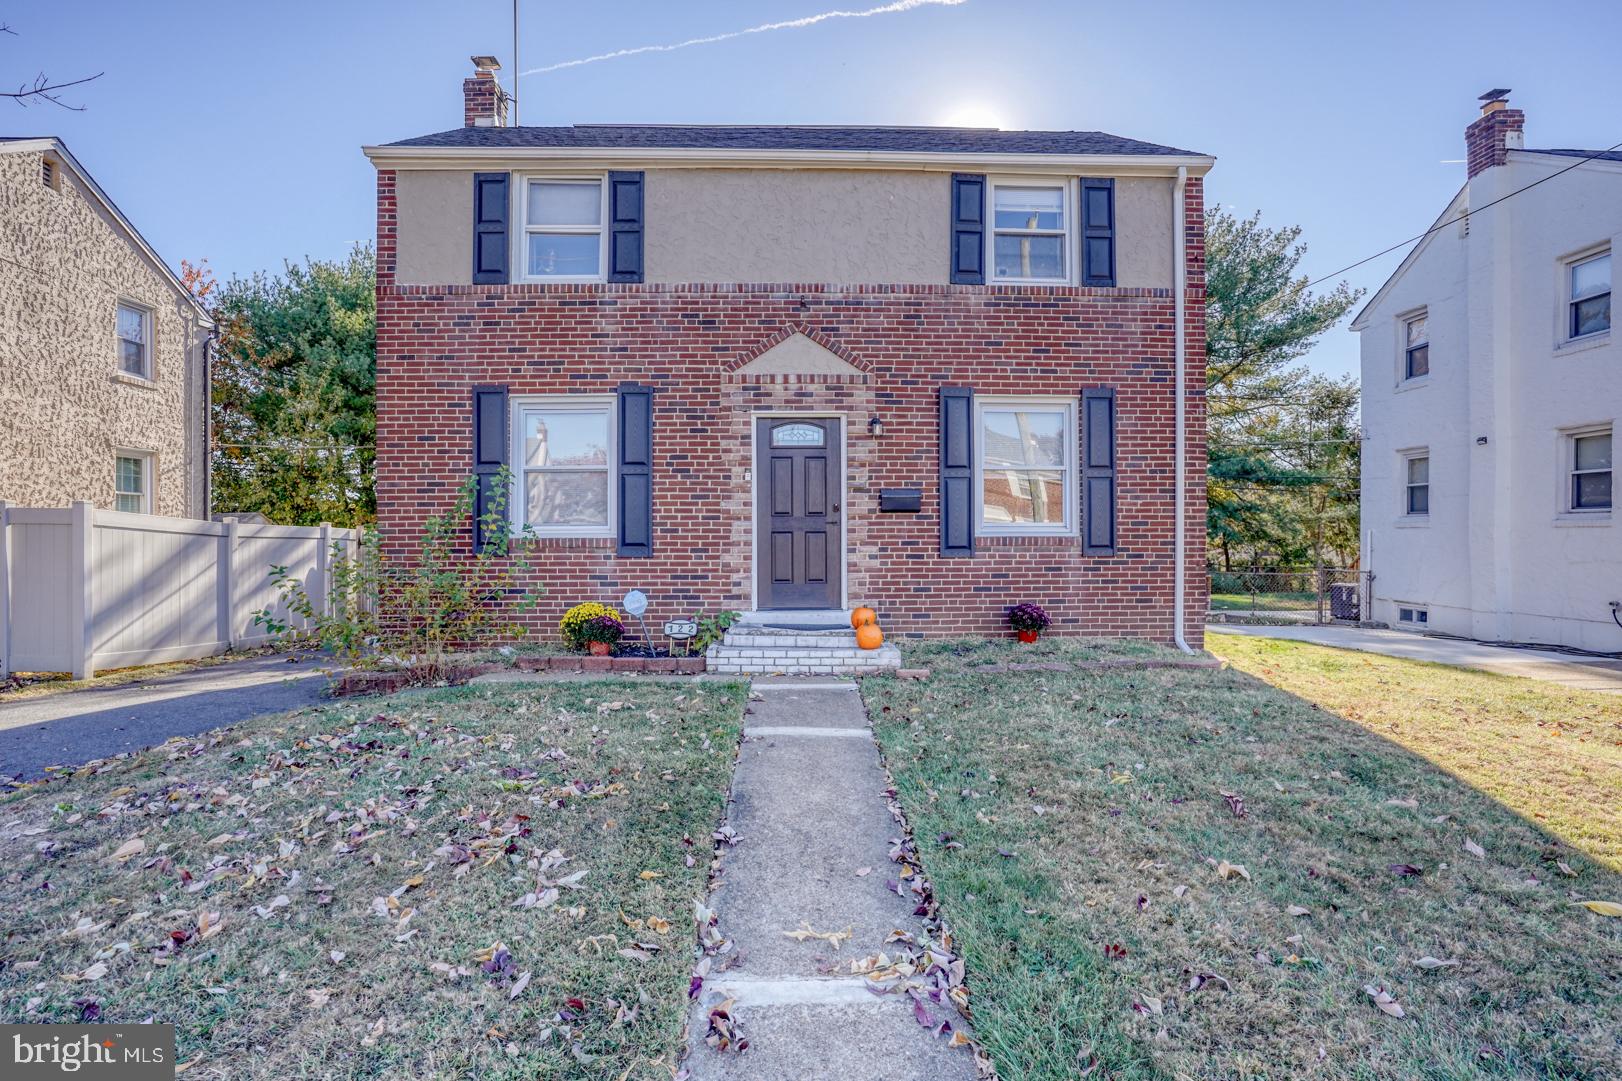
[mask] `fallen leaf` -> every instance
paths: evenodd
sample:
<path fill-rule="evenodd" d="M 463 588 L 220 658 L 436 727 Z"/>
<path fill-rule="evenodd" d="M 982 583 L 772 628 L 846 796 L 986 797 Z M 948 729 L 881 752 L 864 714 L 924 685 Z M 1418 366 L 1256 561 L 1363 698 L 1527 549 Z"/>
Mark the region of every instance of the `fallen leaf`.
<path fill-rule="evenodd" d="M 1459 966 L 1461 962 L 1451 959 L 1444 960 L 1429 956 L 1424 956 L 1413 963 L 1418 967 L 1428 970 L 1433 970 L 1438 968 Z"/>
<path fill-rule="evenodd" d="M 527 970 L 520 974 L 510 990 L 508 996 L 509 1000 L 515 999 L 518 995 L 524 991 L 531 979 L 531 971 Z"/>
<path fill-rule="evenodd" d="M 640 872 L 638 877 L 644 881 L 651 880 L 663 877 L 661 872 L 650 870 L 645 870 Z"/>
<path fill-rule="evenodd" d="M 1423 869 L 1417 866 L 1406 863 L 1390 864 L 1388 869 L 1394 874 L 1400 877 L 1415 877 L 1423 875 Z"/>
<path fill-rule="evenodd" d="M 668 921 L 656 916 L 649 916 L 647 922 L 648 927 L 657 934 L 662 935 L 667 935 L 671 929 L 671 925 Z"/>
<path fill-rule="evenodd" d="M 1622 917 L 1622 903 L 1596 900 L 1575 902 L 1600 915 L 1610 917 Z"/>
<path fill-rule="evenodd" d="M 307 989 L 306 994 L 310 1001 L 310 1005 L 317 1007 L 325 1006 L 329 1000 L 332 994 L 331 989 L 322 988 L 324 989 Z"/>
<path fill-rule="evenodd" d="M 1364 990 L 1372 999 L 1377 1008 L 1389 1016 L 1396 1018 L 1402 1018 L 1406 1015 L 1400 1004 L 1383 988 L 1371 984 L 1365 986 Z"/>
<path fill-rule="evenodd" d="M 816 939 L 828 942 L 837 951 L 842 942 L 849 940 L 853 935 L 853 926 L 842 931 L 818 932 L 812 929 L 809 923 L 802 921 L 798 930 L 782 932 L 785 936 L 793 938 L 797 941 L 804 942 L 811 939 Z"/>
<path fill-rule="evenodd" d="M 147 846 L 143 838 L 136 837 L 125 842 L 114 852 L 111 858 L 116 861 L 123 862 L 134 856 L 145 853 Z"/>
<path fill-rule="evenodd" d="M 1311 914 L 1311 909 L 1298 905 L 1291 905 L 1286 908 L 1287 914 L 1293 917 L 1307 916 Z"/>
<path fill-rule="evenodd" d="M 864 877 L 870 874 L 873 869 L 869 866 L 866 866 L 859 868 L 854 872 L 857 877 Z"/>
<path fill-rule="evenodd" d="M 1485 858 L 1485 852 L 1483 848 L 1472 839 L 1467 837 L 1464 842 L 1463 847 L 1469 853 L 1478 858 Z"/>
<path fill-rule="evenodd" d="M 1216 872 L 1219 878 L 1226 880 L 1233 877 L 1240 877 L 1249 882 L 1251 877 L 1247 869 L 1242 865 L 1231 864 L 1225 860 L 1221 860 L 1216 867 Z"/>
<path fill-rule="evenodd" d="M 375 1046 L 379 1038 L 383 1034 L 385 1024 L 384 1017 L 380 1016 L 377 1020 L 370 1028 L 367 1035 L 361 1039 L 361 1043 L 366 1046 Z"/>

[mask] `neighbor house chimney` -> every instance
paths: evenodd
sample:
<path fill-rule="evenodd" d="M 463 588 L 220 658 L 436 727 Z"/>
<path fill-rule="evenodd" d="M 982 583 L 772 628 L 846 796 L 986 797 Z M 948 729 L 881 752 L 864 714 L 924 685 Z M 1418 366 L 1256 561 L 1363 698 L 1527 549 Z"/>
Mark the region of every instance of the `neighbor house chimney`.
<path fill-rule="evenodd" d="M 1519 110 L 1508 108 L 1509 89 L 1493 89 L 1480 96 L 1482 107 L 1481 115 L 1466 130 L 1467 158 L 1467 177 L 1472 178 L 1487 169 L 1503 164 L 1507 159 L 1507 151 L 1524 147 L 1524 114 Z"/>
<path fill-rule="evenodd" d="M 508 111 L 508 96 L 497 80 L 496 72 L 500 70 L 500 65 L 494 56 L 473 56 L 471 60 L 476 68 L 472 77 L 464 80 L 464 114 L 465 126 L 506 126 Z"/>

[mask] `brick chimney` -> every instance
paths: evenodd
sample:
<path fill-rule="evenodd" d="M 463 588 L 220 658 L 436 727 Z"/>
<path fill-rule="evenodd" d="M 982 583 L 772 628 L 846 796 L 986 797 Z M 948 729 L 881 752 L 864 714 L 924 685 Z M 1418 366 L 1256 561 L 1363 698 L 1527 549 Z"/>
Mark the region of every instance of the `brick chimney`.
<path fill-rule="evenodd" d="M 1482 103 L 1481 114 L 1466 130 L 1467 158 L 1467 177 L 1472 178 L 1489 168 L 1503 164 L 1507 159 L 1507 150 L 1522 149 L 1524 142 L 1524 112 L 1508 107 L 1509 89 L 1493 89 L 1479 97 Z"/>
<path fill-rule="evenodd" d="M 501 66 L 494 56 L 472 56 L 475 71 L 472 77 L 464 80 L 464 119 L 466 127 L 485 126 L 505 127 L 507 123 L 509 97 L 496 79 Z"/>

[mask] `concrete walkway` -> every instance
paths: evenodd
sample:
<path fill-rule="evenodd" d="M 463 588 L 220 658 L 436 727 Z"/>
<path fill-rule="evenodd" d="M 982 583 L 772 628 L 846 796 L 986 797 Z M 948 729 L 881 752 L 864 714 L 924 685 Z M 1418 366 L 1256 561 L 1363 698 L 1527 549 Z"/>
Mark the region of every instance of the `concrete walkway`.
<path fill-rule="evenodd" d="M 1325 646 L 1377 653 L 1389 656 L 1480 669 L 1500 674 L 1544 680 L 1576 689 L 1622 694 L 1622 660 L 1595 658 L 1552 651 L 1495 646 L 1477 642 L 1430 637 L 1409 632 L 1336 626 L 1314 626 L 1298 627 L 1209 624 L 1206 631 L 1215 634 L 1232 634 L 1303 641 Z"/>
<path fill-rule="evenodd" d="M 884 771 L 854 682 L 826 679 L 757 679 L 734 780 L 728 822 L 741 839 L 722 853 L 720 889 L 711 898 L 721 932 L 734 942 L 733 952 L 719 956 L 690 1017 L 691 1053 L 686 1064 L 694 1081 L 971 1081 L 976 1074 L 971 1052 L 950 1048 L 916 1020 L 908 997 L 870 993 L 861 977 L 849 975 L 849 961 L 898 948 L 885 942 L 893 930 L 922 931 L 909 906 L 885 884 L 895 876 L 888 843 L 900 831 L 886 807 Z M 750 1045 L 744 1053 L 714 1051 L 703 1043 L 711 1003 L 735 997 L 733 1016 Z M 805 924 L 817 932 L 851 932 L 836 951 L 824 940 L 797 941 L 784 934 Z"/>
<path fill-rule="evenodd" d="M 76 764 L 161 743 L 174 736 L 189 736 L 256 716 L 294 709 L 319 702 L 326 680 L 317 670 L 320 660 L 306 656 L 291 664 L 288 655 L 270 655 L 223 663 L 151 680 L 77 690 L 0 703 L 0 777 L 38 778 L 49 765 Z"/>

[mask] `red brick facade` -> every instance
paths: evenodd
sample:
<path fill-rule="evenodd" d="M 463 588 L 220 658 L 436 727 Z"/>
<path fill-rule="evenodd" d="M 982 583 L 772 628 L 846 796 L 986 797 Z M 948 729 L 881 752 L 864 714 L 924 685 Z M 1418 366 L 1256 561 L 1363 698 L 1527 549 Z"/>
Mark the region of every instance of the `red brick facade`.
<path fill-rule="evenodd" d="M 615 603 L 632 587 L 649 593 L 649 622 L 752 604 L 751 418 L 758 410 L 841 415 L 846 428 L 846 591 L 850 601 L 875 607 L 888 634 L 907 636 L 1006 632 L 1006 606 L 1032 600 L 1049 609 L 1056 633 L 1172 638 L 1174 301 L 1169 290 L 999 286 L 653 285 L 400 286 L 394 284 L 394 173 L 379 172 L 378 299 L 378 505 L 385 536 L 405 539 L 425 515 L 447 508 L 471 468 L 471 387 L 503 384 L 516 394 L 608 393 L 624 380 L 654 386 L 654 556 L 618 559 L 612 540 L 540 540 L 531 560 L 547 596 L 532 617 L 536 630 L 551 635 L 564 608 L 586 599 Z M 940 557 L 938 389 L 944 385 L 971 386 L 980 394 L 1074 395 L 1091 386 L 1115 386 L 1118 412 L 1118 551 L 1112 556 L 1084 556 L 1079 538 L 979 538 L 974 558 Z M 1190 643 L 1201 642 L 1205 608 L 1204 274 L 1202 188 L 1196 178 L 1187 186 L 1187 624 Z M 856 371 L 839 377 L 747 376 L 742 363 L 797 330 L 842 356 Z M 877 514 L 880 487 L 922 486 L 921 514 Z M 884 421 L 881 437 L 867 432 L 873 415 Z"/>

